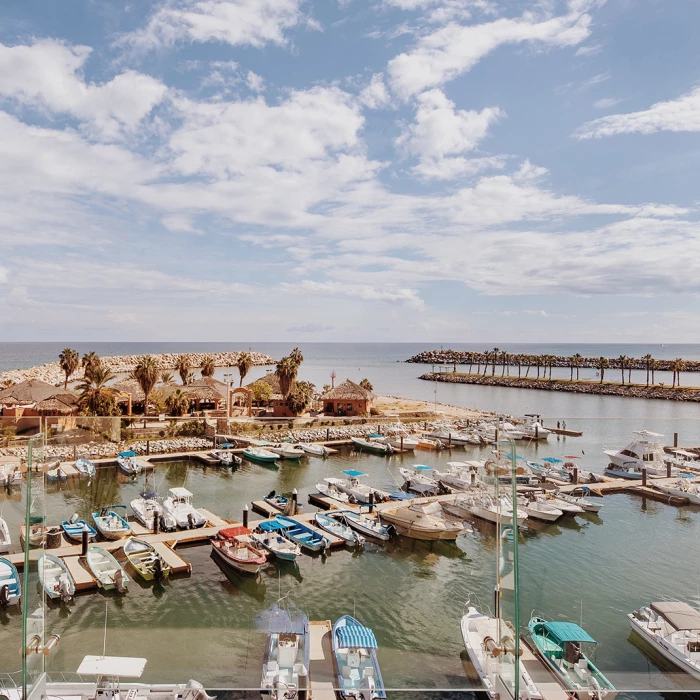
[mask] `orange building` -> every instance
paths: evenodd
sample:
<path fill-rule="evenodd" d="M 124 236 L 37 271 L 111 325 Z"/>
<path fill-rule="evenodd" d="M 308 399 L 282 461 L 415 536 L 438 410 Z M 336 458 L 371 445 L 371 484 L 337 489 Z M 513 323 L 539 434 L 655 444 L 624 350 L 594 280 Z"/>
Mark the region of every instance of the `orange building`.
<path fill-rule="evenodd" d="M 338 386 L 333 388 L 321 397 L 324 413 L 337 416 L 354 416 L 369 415 L 372 406 L 373 394 L 356 383 L 347 379 Z"/>

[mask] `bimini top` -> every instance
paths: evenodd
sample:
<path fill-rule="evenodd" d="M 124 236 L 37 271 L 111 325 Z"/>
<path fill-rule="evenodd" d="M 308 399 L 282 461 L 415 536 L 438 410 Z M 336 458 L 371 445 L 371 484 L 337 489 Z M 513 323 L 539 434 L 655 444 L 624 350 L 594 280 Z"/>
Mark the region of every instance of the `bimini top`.
<path fill-rule="evenodd" d="M 76 673 L 82 675 L 111 676 L 129 678 L 137 678 L 141 677 L 148 659 L 142 658 L 107 656 L 93 656 L 89 655 L 84 658 Z"/>
<path fill-rule="evenodd" d="M 372 630 L 359 624 L 346 624 L 345 626 L 341 626 L 336 629 L 336 635 L 338 646 L 342 648 L 367 648 L 376 649 L 378 646 L 375 636 Z"/>
<path fill-rule="evenodd" d="M 414 469 L 416 470 L 423 471 L 431 471 L 432 467 L 426 465 L 418 464 L 419 465 L 414 465 Z"/>
<path fill-rule="evenodd" d="M 399 491 L 389 494 L 389 499 L 396 501 L 409 500 L 415 497 L 411 494 L 402 491 Z"/>
<path fill-rule="evenodd" d="M 350 469 L 352 470 L 344 470 L 341 472 L 351 477 L 358 477 L 366 475 L 366 474 L 360 471 Z"/>
<path fill-rule="evenodd" d="M 307 634 L 309 625 L 307 616 L 301 611 L 293 607 L 287 609 L 274 605 L 271 608 L 261 614 L 260 619 L 268 622 L 268 632 L 273 633 L 281 634 L 288 633 L 302 635 Z"/>
<path fill-rule="evenodd" d="M 141 498 L 145 499 L 146 500 L 150 500 L 157 499 L 158 497 L 158 493 L 154 491 L 144 491 L 140 493 Z"/>
<path fill-rule="evenodd" d="M 287 529 L 285 525 L 275 520 L 270 521 L 264 521 L 259 524 L 259 529 L 265 532 L 269 532 L 279 530 L 283 530 Z"/>
<path fill-rule="evenodd" d="M 233 443 L 225 442 L 226 443 L 221 443 L 219 446 L 223 448 L 230 448 L 234 447 Z"/>
<path fill-rule="evenodd" d="M 121 457 L 134 457 L 136 456 L 136 452 L 132 451 L 127 451 L 123 452 L 120 452 L 119 455 Z"/>
<path fill-rule="evenodd" d="M 683 602 L 667 602 L 655 602 L 651 603 L 651 608 L 662 616 L 674 627 L 680 631 L 700 630 L 700 611 Z"/>
<path fill-rule="evenodd" d="M 551 457 L 545 457 L 541 460 L 552 464 L 560 463 L 564 460 L 560 459 Z"/>
<path fill-rule="evenodd" d="M 181 499 L 185 499 L 191 497 L 193 495 L 190 491 L 185 488 L 181 487 L 175 487 L 168 490 L 172 497 Z"/>
<path fill-rule="evenodd" d="M 235 526 L 233 527 L 226 528 L 219 530 L 218 535 L 220 538 L 229 539 L 245 535 L 250 535 L 251 531 L 247 528 L 242 526 Z"/>
<path fill-rule="evenodd" d="M 642 441 L 657 442 L 661 440 L 665 435 L 646 430 L 641 430 L 639 431 L 633 431 L 633 435 L 634 434 L 640 437 Z"/>
<path fill-rule="evenodd" d="M 588 642 L 589 643 L 597 643 L 595 639 L 578 625 L 572 622 L 558 621 L 544 622 L 543 627 L 549 637 L 556 643 L 561 644 L 569 642 L 580 643 Z"/>

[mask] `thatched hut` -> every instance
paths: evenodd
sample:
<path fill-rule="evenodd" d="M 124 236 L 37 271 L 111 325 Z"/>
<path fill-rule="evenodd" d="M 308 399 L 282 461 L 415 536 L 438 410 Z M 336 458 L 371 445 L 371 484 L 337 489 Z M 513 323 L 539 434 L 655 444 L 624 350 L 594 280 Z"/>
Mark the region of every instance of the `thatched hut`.
<path fill-rule="evenodd" d="M 321 397 L 324 413 L 337 416 L 353 416 L 368 415 L 371 409 L 372 403 L 374 396 L 371 392 L 365 389 L 358 384 L 348 379 L 336 387 L 332 388 Z"/>

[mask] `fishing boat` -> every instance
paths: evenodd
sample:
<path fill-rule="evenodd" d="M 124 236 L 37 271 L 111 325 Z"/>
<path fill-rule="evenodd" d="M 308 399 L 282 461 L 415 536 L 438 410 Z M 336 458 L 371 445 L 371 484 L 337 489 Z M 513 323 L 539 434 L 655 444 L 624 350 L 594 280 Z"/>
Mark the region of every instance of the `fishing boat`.
<path fill-rule="evenodd" d="M 418 448 L 427 450 L 436 451 L 443 449 L 444 447 L 443 443 L 438 439 L 429 438 L 424 436 L 418 436 Z"/>
<path fill-rule="evenodd" d="M 588 698 L 600 698 L 611 693 L 615 693 L 615 687 L 599 670 L 582 650 L 584 644 L 597 645 L 595 639 L 577 624 L 563 621 L 547 621 L 538 616 L 533 616 L 528 623 L 528 628 L 537 653 L 555 676 L 567 690 L 573 693 L 581 700 Z"/>
<path fill-rule="evenodd" d="M 106 590 L 111 590 L 115 589 L 122 594 L 128 589 L 129 578 L 121 565 L 110 552 L 100 546 L 93 545 L 88 550 L 86 558 L 88 567 L 97 581 L 99 586 Z"/>
<path fill-rule="evenodd" d="M 282 443 L 270 446 L 268 449 L 284 459 L 297 461 L 307 453 L 300 447 L 293 445 Z"/>
<path fill-rule="evenodd" d="M 165 512 L 162 505 L 158 500 L 158 494 L 153 491 L 143 491 L 138 498 L 131 501 L 130 505 L 136 519 L 140 523 L 149 530 L 155 530 L 155 522 L 157 519 L 158 529 L 165 532 L 172 532 L 177 530 L 177 523 L 174 517 L 170 514 Z"/>
<path fill-rule="evenodd" d="M 9 528 L 6 521 L 0 516 L 0 553 L 5 553 L 10 551 L 11 545 L 11 537 L 10 533 Z"/>
<path fill-rule="evenodd" d="M 267 555 L 255 546 L 255 541 L 251 537 L 251 532 L 247 527 L 238 526 L 219 530 L 216 537 L 211 539 L 212 552 L 221 563 L 244 573 L 257 575 L 267 562 Z"/>
<path fill-rule="evenodd" d="M 67 475 L 65 471 L 59 466 L 45 472 L 45 477 L 47 481 L 51 483 L 64 482 L 67 480 Z"/>
<path fill-rule="evenodd" d="M 562 501 L 579 506 L 583 512 L 597 513 L 602 509 L 602 504 L 595 502 L 585 497 L 590 494 L 590 490 L 586 487 L 577 487 L 569 493 L 556 492 L 556 498 L 560 501 Z"/>
<path fill-rule="evenodd" d="M 484 466 L 479 462 L 448 462 L 446 471 L 433 470 L 433 476 L 444 484 L 458 490 L 467 490 L 478 485 L 479 481 L 478 473 L 479 467 Z"/>
<path fill-rule="evenodd" d="M 20 524 L 20 542 L 23 549 L 24 549 L 28 541 L 30 548 L 45 546 L 46 540 L 46 535 L 48 528 L 43 525 L 43 516 L 34 516 L 39 522 L 30 522 L 29 537 L 26 536 L 26 528 L 24 523 Z"/>
<path fill-rule="evenodd" d="M 458 430 L 440 429 L 425 434 L 426 437 L 436 439 L 446 446 L 464 446 L 472 444 L 472 439 L 468 435 L 460 433 Z"/>
<path fill-rule="evenodd" d="M 287 511 L 291 511 L 292 504 L 292 500 L 288 497 L 278 494 L 277 495 L 274 489 L 262 500 L 274 508 L 288 515 L 292 515 L 296 514 Z M 300 511 L 303 507 L 297 503 L 296 510 Z"/>
<path fill-rule="evenodd" d="M 287 538 L 284 534 L 286 529 L 284 525 L 274 520 L 272 521 L 263 521 L 251 535 L 255 542 L 277 558 L 284 561 L 294 561 L 301 553 L 301 547 Z"/>
<path fill-rule="evenodd" d="M 551 434 L 550 430 L 544 427 L 538 414 L 526 414 L 523 418 L 523 424 L 519 428 L 522 435 L 521 439 L 534 440 L 541 440 L 546 441 Z"/>
<path fill-rule="evenodd" d="M 628 615 L 633 630 L 638 634 L 663 656 L 695 679 L 700 680 L 700 612 L 684 602 L 665 601 L 652 603 L 648 606 L 644 606 Z"/>
<path fill-rule="evenodd" d="M 326 514 L 320 512 L 315 514 L 315 521 L 319 528 L 341 539 L 347 544 L 354 546 L 364 544 L 364 538 L 356 533 L 351 527 L 333 518 Z"/>
<path fill-rule="evenodd" d="M 273 464 L 278 460 L 279 455 L 262 447 L 255 446 L 251 447 L 246 447 L 243 451 L 243 456 L 252 461 L 267 464 Z"/>
<path fill-rule="evenodd" d="M 75 461 L 74 466 L 81 476 L 91 478 L 96 474 L 96 469 L 94 463 L 86 458 L 80 457 Z"/>
<path fill-rule="evenodd" d="M 143 468 L 141 464 L 136 459 L 136 453 L 133 451 L 125 451 L 119 453 L 117 459 L 117 463 L 120 470 L 125 474 L 129 476 L 135 476 L 141 472 Z"/>
<path fill-rule="evenodd" d="M 342 503 L 346 503 L 350 500 L 348 494 L 341 491 L 336 484 L 342 480 L 332 477 L 330 477 L 323 480 L 323 482 L 315 484 L 318 492 L 327 497 L 338 501 Z"/>
<path fill-rule="evenodd" d="M 349 477 L 346 479 L 339 479 L 334 482 L 338 489 L 348 495 L 350 502 L 366 504 L 370 502 L 371 498 L 376 498 L 375 490 L 369 486 L 361 483 L 360 478 L 367 475 L 359 470 L 342 470 L 342 473 Z"/>
<path fill-rule="evenodd" d="M 0 557 L 0 607 L 5 607 L 20 603 L 21 597 L 21 585 L 19 575 L 17 569 L 8 559 Z"/>
<path fill-rule="evenodd" d="M 456 540 L 459 534 L 464 529 L 462 524 L 448 523 L 442 515 L 442 509 L 438 501 L 428 501 L 430 502 L 403 506 L 390 510 L 382 511 L 380 517 L 394 526 L 399 534 L 415 539 L 426 540 Z"/>
<path fill-rule="evenodd" d="M 462 616 L 460 626 L 465 647 L 479 679 L 492 700 L 496 700 L 500 696 L 497 691 L 500 678 L 513 676 L 509 669 L 504 668 L 504 663 L 515 664 L 515 635 L 511 625 L 494 617 L 480 612 L 467 602 L 467 612 Z M 522 663 L 519 666 L 520 675 L 519 696 L 520 700 L 540 700 L 542 695 Z"/>
<path fill-rule="evenodd" d="M 564 515 L 562 510 L 548 502 L 542 495 L 530 500 L 526 498 L 519 499 L 518 506 L 525 510 L 529 518 L 540 520 L 546 522 L 554 522 Z"/>
<path fill-rule="evenodd" d="M 112 505 L 101 508 L 99 512 L 93 512 L 92 517 L 96 527 L 99 532 L 105 539 L 112 540 L 116 540 L 130 535 L 132 531 L 125 517 L 118 514 L 115 509 L 123 509 L 126 515 L 126 506 L 122 505 Z"/>
<path fill-rule="evenodd" d="M 317 443 L 299 443 L 298 447 L 300 447 L 304 452 L 313 456 L 320 457 L 325 457 L 329 455 L 329 450 L 324 445 Z"/>
<path fill-rule="evenodd" d="M 308 618 L 303 612 L 293 609 L 284 609 L 275 604 L 266 614 L 268 619 L 267 638 L 263 660 L 260 692 L 262 696 L 270 696 L 271 700 L 294 700 L 308 697 L 309 685 L 310 639 Z"/>
<path fill-rule="evenodd" d="M 351 437 L 351 439 L 354 444 L 356 450 L 363 450 L 387 456 L 394 453 L 394 449 L 391 445 L 384 443 L 357 437 Z"/>
<path fill-rule="evenodd" d="M 184 487 L 175 487 L 168 490 L 168 496 L 163 503 L 163 512 L 173 518 L 180 529 L 193 529 L 203 527 L 207 521 L 192 505 L 192 493 Z"/>
<path fill-rule="evenodd" d="M 386 526 L 376 519 L 355 511 L 331 511 L 327 514 L 331 517 L 342 519 L 346 524 L 364 536 L 384 541 L 390 540 L 394 531 L 393 526 Z"/>
<path fill-rule="evenodd" d="M 210 456 L 219 461 L 224 466 L 242 465 L 242 458 L 235 454 L 230 450 L 234 447 L 232 443 L 222 443 L 220 446 L 221 449 L 214 449 L 209 452 Z"/>
<path fill-rule="evenodd" d="M 38 570 L 40 582 L 45 592 L 50 599 L 55 599 L 59 598 L 63 601 L 66 602 L 72 599 L 76 591 L 74 581 L 64 562 L 58 557 L 49 553 L 44 553 L 39 557 L 38 564 Z"/>
<path fill-rule="evenodd" d="M 285 536 L 302 547 L 314 552 L 324 551 L 329 545 L 329 540 L 306 524 L 283 515 L 276 515 L 275 520 L 285 527 L 284 532 Z"/>
<path fill-rule="evenodd" d="M 647 475 L 651 477 L 663 477 L 668 476 L 666 462 L 668 458 L 664 450 L 663 435 L 645 430 L 633 431 L 634 438 L 623 450 L 604 450 L 604 454 L 608 457 L 610 462 L 604 473 L 628 479 L 642 479 L 642 469 L 646 469 Z M 678 476 L 680 472 L 676 467 L 671 467 L 669 476 Z"/>
<path fill-rule="evenodd" d="M 171 571 L 170 566 L 151 544 L 143 540 L 131 537 L 124 544 L 124 553 L 128 561 L 137 573 L 146 581 L 154 580 L 161 580 L 168 577 Z"/>
<path fill-rule="evenodd" d="M 83 519 L 79 519 L 76 513 L 70 520 L 63 520 L 61 526 L 67 538 L 76 542 L 82 542 L 83 532 L 87 528 L 88 536 L 88 541 L 94 541 L 97 535 L 97 531 Z"/>
<path fill-rule="evenodd" d="M 348 615 L 344 615 L 335 622 L 332 629 L 332 648 L 336 663 L 338 685 L 338 690 L 341 697 L 351 697 L 357 700 L 370 700 L 387 698 L 376 652 L 378 645 L 373 631 Z"/>
<path fill-rule="evenodd" d="M 507 496 L 496 497 L 483 491 L 472 493 L 457 499 L 451 504 L 444 504 L 444 509 L 449 513 L 461 517 L 473 516 L 495 524 L 502 523 L 512 523 L 514 517 L 512 500 Z M 518 527 L 522 526 L 528 516 L 526 511 L 518 507 L 515 514 Z"/>
<path fill-rule="evenodd" d="M 700 505 L 700 482 L 686 477 L 680 477 L 677 481 L 670 484 L 655 484 L 654 486 L 661 491 L 670 495 L 682 498 L 687 498 L 689 502 L 696 505 Z"/>

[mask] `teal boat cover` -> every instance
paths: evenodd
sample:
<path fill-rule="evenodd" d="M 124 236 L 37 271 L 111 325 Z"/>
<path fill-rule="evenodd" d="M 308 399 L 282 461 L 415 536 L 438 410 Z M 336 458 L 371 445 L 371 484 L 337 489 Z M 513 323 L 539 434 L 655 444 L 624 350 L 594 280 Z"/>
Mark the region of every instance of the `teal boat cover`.
<path fill-rule="evenodd" d="M 562 460 L 557 458 L 549 457 L 545 457 L 541 460 L 552 464 L 562 463 L 564 461 Z"/>
<path fill-rule="evenodd" d="M 337 628 L 336 632 L 337 642 L 341 648 L 369 648 L 376 649 L 378 646 L 375 636 L 372 630 L 361 625 L 346 625 Z"/>
<path fill-rule="evenodd" d="M 543 627 L 547 634 L 557 643 L 561 644 L 569 642 L 580 643 L 597 643 L 595 639 L 591 636 L 577 624 L 571 622 L 557 621 L 543 623 Z"/>
<path fill-rule="evenodd" d="M 363 476 L 366 474 L 362 472 L 357 470 L 343 470 L 342 473 L 352 477 L 358 477 Z"/>
<path fill-rule="evenodd" d="M 123 452 L 120 452 L 119 455 L 121 457 L 134 457 L 136 456 L 136 452 L 132 451 L 127 451 Z"/>
<path fill-rule="evenodd" d="M 267 532 L 278 530 L 283 530 L 287 527 L 278 521 L 274 520 L 272 521 L 267 521 L 261 522 L 258 526 L 260 530 Z"/>

